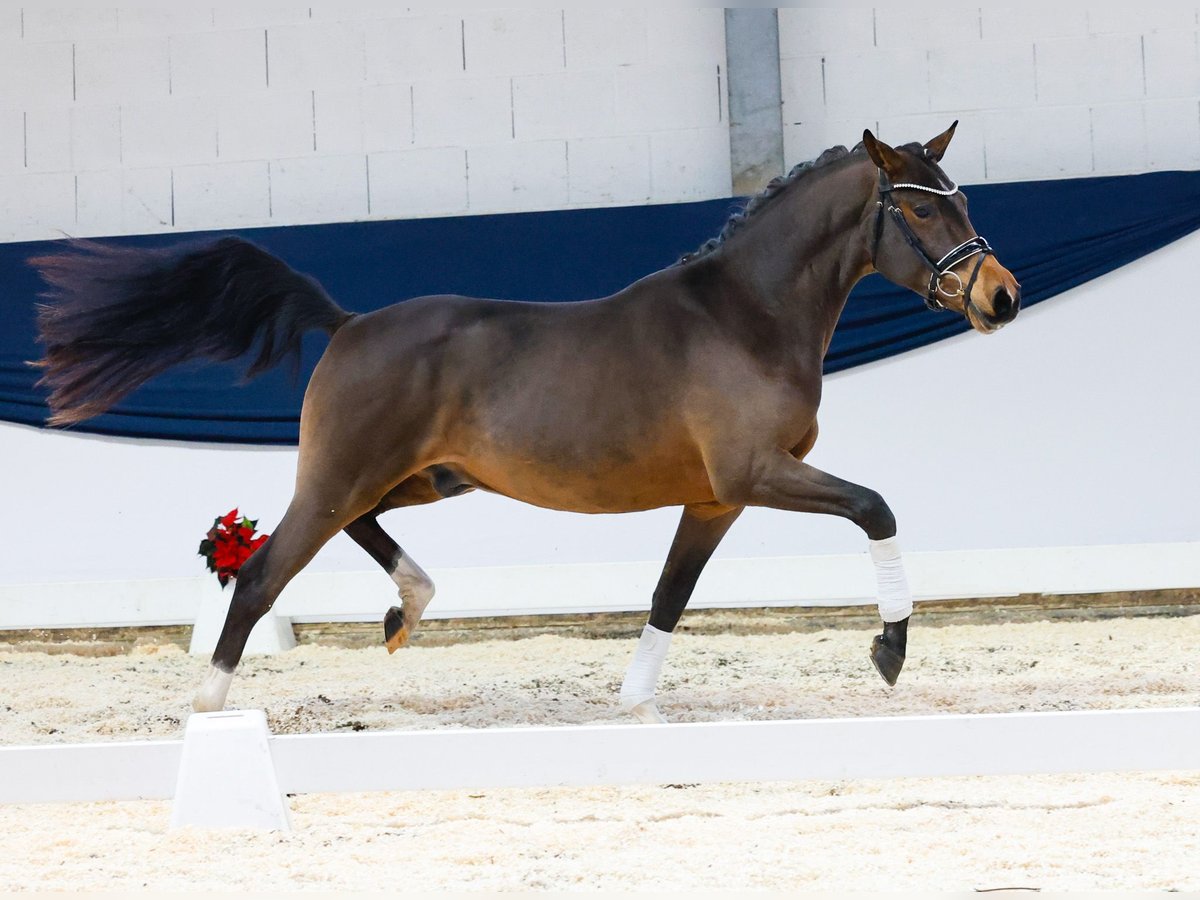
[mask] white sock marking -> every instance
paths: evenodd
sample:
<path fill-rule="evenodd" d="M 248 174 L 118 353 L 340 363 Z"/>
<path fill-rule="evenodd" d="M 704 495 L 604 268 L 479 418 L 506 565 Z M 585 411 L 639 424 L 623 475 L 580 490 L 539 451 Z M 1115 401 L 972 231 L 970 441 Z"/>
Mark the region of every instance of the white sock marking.
<path fill-rule="evenodd" d="M 411 557 L 399 550 L 392 561 L 391 577 L 396 584 L 401 598 L 405 624 L 411 628 L 419 622 L 425 609 L 437 590 L 431 579 Z"/>
<path fill-rule="evenodd" d="M 214 665 L 210 665 L 209 671 L 196 694 L 193 701 L 193 709 L 197 712 L 216 712 L 222 710 L 234 675 L 222 671 Z"/>

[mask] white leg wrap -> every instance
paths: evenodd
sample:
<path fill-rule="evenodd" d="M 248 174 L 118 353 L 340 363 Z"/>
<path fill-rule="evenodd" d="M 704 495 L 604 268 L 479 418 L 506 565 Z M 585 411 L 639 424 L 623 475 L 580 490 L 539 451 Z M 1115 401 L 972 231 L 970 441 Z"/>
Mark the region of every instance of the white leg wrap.
<path fill-rule="evenodd" d="M 420 620 L 425 609 L 435 593 L 435 586 L 426 572 L 408 555 L 399 550 L 393 560 L 391 577 L 397 586 L 402 602 L 405 623 L 412 627 Z"/>
<path fill-rule="evenodd" d="M 656 687 L 669 647 L 672 635 L 647 624 L 644 628 L 633 657 L 625 676 L 620 693 L 620 706 L 623 711 L 631 713 L 641 721 L 649 723 L 666 722 L 658 711 L 654 700 Z"/>
<path fill-rule="evenodd" d="M 910 616 L 913 610 L 912 596 L 907 581 L 897 540 L 895 536 L 884 540 L 870 541 L 870 554 L 874 564 L 877 585 L 878 607 L 880 615 L 885 623 L 898 622 Z"/>
<path fill-rule="evenodd" d="M 197 712 L 216 712 L 222 710 L 234 675 L 222 671 L 215 666 L 210 665 L 210 669 L 193 700 L 193 709 Z"/>

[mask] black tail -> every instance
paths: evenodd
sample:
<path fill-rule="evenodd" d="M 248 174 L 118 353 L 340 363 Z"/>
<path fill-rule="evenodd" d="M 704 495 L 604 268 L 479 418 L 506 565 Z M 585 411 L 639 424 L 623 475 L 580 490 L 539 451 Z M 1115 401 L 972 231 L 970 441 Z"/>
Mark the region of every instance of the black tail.
<path fill-rule="evenodd" d="M 228 237 L 204 244 L 156 250 L 119 247 L 87 241 L 73 242 L 69 251 L 29 260 L 49 285 L 38 313 L 39 340 L 44 346 L 44 357 L 33 365 L 46 370 L 39 383 L 50 388 L 51 425 L 68 425 L 101 413 L 144 382 L 171 367 L 189 360 L 229 361 L 260 348 L 246 375 L 251 378 L 289 356 L 298 365 L 302 334 L 317 327 L 331 334 L 352 316 L 333 302 L 314 279 L 298 272 L 270 253 L 240 238 Z"/>

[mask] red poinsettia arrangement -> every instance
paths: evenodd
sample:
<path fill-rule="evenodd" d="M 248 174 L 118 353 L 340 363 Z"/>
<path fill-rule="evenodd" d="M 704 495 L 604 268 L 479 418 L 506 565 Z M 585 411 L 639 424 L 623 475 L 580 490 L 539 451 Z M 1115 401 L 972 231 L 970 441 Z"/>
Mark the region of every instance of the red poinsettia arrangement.
<path fill-rule="evenodd" d="M 232 579 L 236 577 L 242 565 L 269 538 L 267 534 L 256 535 L 257 521 L 242 517 L 239 522 L 239 512 L 236 508 L 225 515 L 215 519 L 213 525 L 200 545 L 198 554 L 205 557 L 209 571 L 216 573 L 222 588 Z"/>

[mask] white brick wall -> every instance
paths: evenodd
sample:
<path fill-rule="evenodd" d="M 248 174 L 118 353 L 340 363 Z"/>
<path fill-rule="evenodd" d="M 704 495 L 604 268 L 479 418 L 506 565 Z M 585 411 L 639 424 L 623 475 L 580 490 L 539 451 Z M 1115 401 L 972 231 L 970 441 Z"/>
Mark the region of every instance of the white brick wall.
<path fill-rule="evenodd" d="M 958 118 L 961 126 L 945 160 L 950 173 L 963 183 L 1134 173 L 1153 169 L 1200 168 L 1200 9 L 1196 4 L 1156 2 L 1134 4 L 1072 2 L 1008 8 L 938 5 L 779 10 L 786 162 L 791 166 L 836 143 L 853 145 L 867 126 L 894 144 L 928 139 Z"/>
<path fill-rule="evenodd" d="M 130 8 L 6 7 L 0 11 L 0 174 L 7 192 L 0 208 L 0 240 L 128 233 L 691 200 L 730 193 L 723 13 L 721 9 L 409 9 L 363 0 L 311 5 L 243 1 L 207 8 L 177 4 Z"/>
<path fill-rule="evenodd" d="M 178 4 L 129 8 L 5 7 L 0 13 L 0 234 L 5 239 L 453 214 L 703 199 L 729 194 L 728 110 L 723 11 L 719 8 L 413 9 L 351 0 L 310 6 L 252 1 L 207 8 Z M 963 122 L 946 164 L 964 182 L 1106 174 L 1200 165 L 1200 30 L 1196 6 L 1157 2 L 1132 6 L 1068 3 L 1029 8 L 931 6 L 780 9 L 780 34 L 785 154 L 789 166 L 838 143 L 854 144 L 866 125 L 895 143 L 929 138 L 956 117 Z"/>

